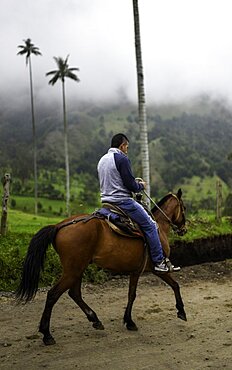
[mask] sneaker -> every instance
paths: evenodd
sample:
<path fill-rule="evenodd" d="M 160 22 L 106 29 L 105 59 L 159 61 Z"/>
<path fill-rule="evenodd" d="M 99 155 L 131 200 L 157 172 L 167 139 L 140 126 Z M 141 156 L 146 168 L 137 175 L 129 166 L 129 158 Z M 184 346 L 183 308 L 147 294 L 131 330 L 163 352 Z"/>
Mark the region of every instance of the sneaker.
<path fill-rule="evenodd" d="M 164 259 L 159 263 L 154 264 L 153 269 L 154 272 L 161 272 L 166 273 L 170 270 L 169 269 L 166 263 L 165 259 Z"/>
<path fill-rule="evenodd" d="M 181 268 L 179 266 L 175 266 L 171 264 L 170 260 L 167 258 L 165 258 L 165 260 L 166 264 L 169 269 L 170 272 L 179 272 Z"/>
<path fill-rule="evenodd" d="M 172 265 L 172 271 L 174 272 L 178 272 L 182 269 L 178 266 L 176 266 Z"/>

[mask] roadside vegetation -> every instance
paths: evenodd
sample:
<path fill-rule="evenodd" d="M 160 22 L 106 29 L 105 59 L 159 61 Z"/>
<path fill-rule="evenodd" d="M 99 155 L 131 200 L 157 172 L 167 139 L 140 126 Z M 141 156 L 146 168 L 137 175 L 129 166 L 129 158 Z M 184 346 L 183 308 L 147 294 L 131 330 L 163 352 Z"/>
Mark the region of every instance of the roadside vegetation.
<path fill-rule="evenodd" d="M 187 242 L 192 242 L 197 239 L 213 237 L 214 236 L 232 234 L 232 221 L 230 217 L 222 217 L 221 222 L 217 222 L 214 212 L 211 212 L 202 210 L 197 213 L 187 217 L 187 227 L 188 231 L 183 237 L 179 237 L 173 233 L 170 237 L 171 244 L 176 242 L 174 241 L 180 239 Z"/>

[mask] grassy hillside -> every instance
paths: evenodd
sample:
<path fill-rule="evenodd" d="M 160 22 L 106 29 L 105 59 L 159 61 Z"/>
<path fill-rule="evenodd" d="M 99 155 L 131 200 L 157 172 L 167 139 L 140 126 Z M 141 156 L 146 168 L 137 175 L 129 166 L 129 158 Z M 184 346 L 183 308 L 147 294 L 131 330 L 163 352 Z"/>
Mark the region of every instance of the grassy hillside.
<path fill-rule="evenodd" d="M 63 215 L 65 211 L 65 201 L 59 200 L 53 200 L 39 197 L 38 199 L 39 209 L 39 213 L 42 214 L 51 216 L 52 215 Z M 14 208 L 18 210 L 33 214 L 34 212 L 34 199 L 33 197 L 12 195 L 10 198 L 10 209 Z M 13 208 L 11 204 L 16 204 Z"/>
<path fill-rule="evenodd" d="M 25 234 L 32 235 L 38 231 L 38 230 L 44 226 L 52 224 L 55 224 L 61 221 L 63 219 L 60 217 L 55 217 L 35 216 L 32 214 L 19 211 L 9 210 L 8 215 L 8 232 L 14 234 L 19 234 L 23 233 Z"/>
<path fill-rule="evenodd" d="M 224 202 L 228 195 L 231 191 L 230 187 L 217 176 L 215 175 L 211 177 L 207 176 L 202 178 L 198 176 L 194 176 L 190 179 L 185 179 L 180 183 L 176 185 L 181 188 L 183 192 L 185 201 L 189 203 L 190 202 L 195 202 L 199 203 L 203 200 L 209 199 L 214 203 L 216 209 L 216 185 L 219 180 L 222 186 L 222 195 Z"/>

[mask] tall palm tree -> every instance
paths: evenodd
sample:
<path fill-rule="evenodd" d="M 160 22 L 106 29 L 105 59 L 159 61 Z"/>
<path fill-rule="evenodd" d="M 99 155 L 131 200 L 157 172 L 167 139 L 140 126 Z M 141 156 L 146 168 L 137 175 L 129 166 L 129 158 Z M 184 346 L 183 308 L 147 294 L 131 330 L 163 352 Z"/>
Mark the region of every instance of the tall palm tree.
<path fill-rule="evenodd" d="M 65 60 L 60 57 L 53 57 L 57 65 L 58 69 L 46 73 L 46 76 L 50 76 L 53 75 L 52 79 L 49 82 L 49 84 L 53 85 L 59 80 L 61 80 L 62 84 L 63 111 L 64 134 L 64 147 L 65 159 L 66 179 L 66 209 L 67 215 L 70 215 L 70 178 L 69 163 L 68 140 L 68 129 L 66 113 L 66 109 L 65 88 L 65 78 L 69 78 L 73 80 L 78 82 L 80 81 L 76 74 L 72 71 L 79 71 L 79 68 L 69 68 L 68 62 L 69 54 Z"/>
<path fill-rule="evenodd" d="M 133 0 L 134 25 L 135 41 L 136 62 L 137 74 L 138 99 L 138 111 L 139 115 L 140 135 L 141 154 L 142 168 L 142 176 L 147 184 L 147 192 L 150 196 L 150 176 L 149 159 L 148 138 L 147 125 L 145 95 L 144 80 L 141 45 L 140 28 L 139 13 L 138 0 Z"/>
<path fill-rule="evenodd" d="M 34 46 L 33 42 L 32 44 L 30 37 L 29 39 L 23 40 L 25 43 L 25 45 L 18 45 L 18 48 L 22 49 L 16 54 L 19 55 L 26 55 L 26 67 L 29 63 L 29 69 L 30 87 L 31 103 L 32 125 L 33 141 L 34 163 L 34 188 L 35 208 L 35 214 L 37 214 L 38 208 L 38 186 L 37 165 L 37 147 L 35 119 L 34 106 L 33 84 L 32 71 L 31 54 L 38 56 L 38 55 L 42 55 L 38 47 Z"/>

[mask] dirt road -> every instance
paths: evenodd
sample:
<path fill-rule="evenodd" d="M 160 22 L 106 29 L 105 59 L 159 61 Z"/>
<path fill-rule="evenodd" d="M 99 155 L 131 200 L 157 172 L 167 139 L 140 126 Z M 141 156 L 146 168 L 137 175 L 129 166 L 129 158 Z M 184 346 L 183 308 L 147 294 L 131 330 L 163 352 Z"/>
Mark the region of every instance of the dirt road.
<path fill-rule="evenodd" d="M 73 369 L 92 370 L 143 370 L 196 370 L 211 369 L 215 370 L 232 369 L 232 260 L 224 262 L 184 268 L 176 277 L 180 284 L 182 295 L 185 305 L 188 321 L 184 322 L 176 318 L 176 313 L 174 296 L 170 288 L 165 285 L 156 277 L 152 275 L 141 276 L 133 311 L 134 319 L 139 328 L 139 332 L 129 332 L 123 327 L 122 320 L 127 298 L 127 291 L 128 279 L 117 278 L 101 286 L 95 286 L 90 284 L 83 286 L 84 298 L 87 302 L 97 313 L 105 327 L 105 331 L 96 331 L 66 293 L 55 306 L 51 322 L 52 332 L 57 342 L 55 346 L 44 346 L 37 328 L 45 302 L 46 292 L 40 290 L 34 301 L 26 305 L 15 306 L 13 298 L 8 294 L 0 294 L 0 368 L 5 370 L 12 369 L 20 370 L 29 369 L 69 370 Z"/>

